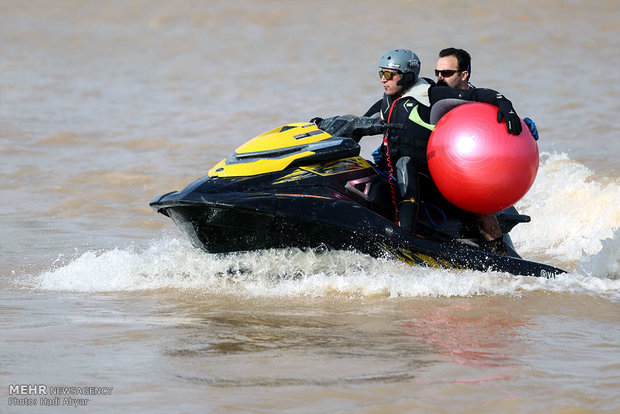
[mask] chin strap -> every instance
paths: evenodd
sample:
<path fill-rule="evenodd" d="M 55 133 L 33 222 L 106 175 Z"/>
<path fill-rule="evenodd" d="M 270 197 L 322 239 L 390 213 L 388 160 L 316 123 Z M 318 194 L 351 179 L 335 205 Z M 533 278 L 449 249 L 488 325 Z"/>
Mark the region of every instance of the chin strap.
<path fill-rule="evenodd" d="M 415 74 L 411 72 L 407 72 L 407 73 L 402 74 L 401 78 L 397 83 L 397 85 L 402 86 L 404 86 L 404 90 L 406 90 L 410 88 L 410 87 L 414 85 L 417 79 Z"/>

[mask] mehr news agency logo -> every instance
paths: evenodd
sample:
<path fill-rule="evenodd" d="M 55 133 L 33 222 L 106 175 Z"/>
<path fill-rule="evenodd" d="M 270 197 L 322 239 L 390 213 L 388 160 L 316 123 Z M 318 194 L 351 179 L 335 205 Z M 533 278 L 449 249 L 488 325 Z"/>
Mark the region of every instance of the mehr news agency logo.
<path fill-rule="evenodd" d="M 90 398 L 85 398 L 85 396 L 93 397 L 91 396 L 111 395 L 114 387 L 93 387 L 59 386 L 50 386 L 42 384 L 10 384 L 8 388 L 9 393 L 8 406 L 70 406 L 75 407 L 88 405 Z"/>

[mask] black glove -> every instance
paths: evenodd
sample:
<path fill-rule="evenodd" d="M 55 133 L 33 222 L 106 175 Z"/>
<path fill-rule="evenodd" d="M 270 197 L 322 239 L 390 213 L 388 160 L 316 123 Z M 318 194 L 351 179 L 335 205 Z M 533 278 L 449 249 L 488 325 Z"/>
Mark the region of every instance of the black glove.
<path fill-rule="evenodd" d="M 507 130 L 510 134 L 517 135 L 521 133 L 522 128 L 520 120 L 510 101 L 508 100 L 502 100 L 498 105 L 497 122 L 501 122 L 503 118 L 506 120 Z"/>
<path fill-rule="evenodd" d="M 498 108 L 497 117 L 497 121 L 500 122 L 505 119 L 508 133 L 515 135 L 520 135 L 522 128 L 520 120 L 513 107 L 511 102 L 500 93 L 491 89 L 485 88 L 480 88 L 464 90 L 447 88 L 438 86 L 430 89 L 428 94 L 431 98 L 431 102 L 436 103 L 441 99 L 445 99 L 451 97 L 455 97 L 461 99 L 487 103 L 494 105 Z M 457 96 L 450 96 L 455 94 Z"/>

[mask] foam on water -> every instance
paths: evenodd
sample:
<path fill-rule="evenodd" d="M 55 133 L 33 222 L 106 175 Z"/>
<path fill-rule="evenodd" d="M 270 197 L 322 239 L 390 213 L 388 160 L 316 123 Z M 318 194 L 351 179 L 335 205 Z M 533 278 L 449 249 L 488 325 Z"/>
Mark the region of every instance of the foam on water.
<path fill-rule="evenodd" d="M 521 212 L 532 216 L 532 222 L 515 228 L 512 234 L 518 251 L 525 257 L 564 267 L 573 272 L 549 280 L 530 277 L 517 277 L 501 273 L 412 267 L 393 259 L 377 259 L 353 252 L 324 252 L 287 249 L 219 255 L 205 253 L 195 248 L 184 238 L 166 237 L 154 241 L 146 248 L 128 247 L 105 251 L 88 251 L 39 275 L 21 278 L 20 284 L 33 289 L 88 292 L 129 291 L 164 289 L 192 289 L 208 293 L 250 296 L 323 296 L 328 295 L 402 297 L 491 295 L 498 294 L 519 295 L 526 291 L 582 292 L 620 299 L 620 211 L 620 187 L 617 182 L 594 179 L 589 169 L 561 154 L 543 154 L 541 167 L 535 185 L 518 206 Z"/>
<path fill-rule="evenodd" d="M 324 296 L 328 295 L 400 297 L 493 295 L 498 294 L 519 295 L 525 291 L 544 290 L 560 292 L 585 292 L 620 298 L 620 280 L 575 273 L 560 276 L 551 280 L 529 277 L 517 277 L 502 273 L 446 270 L 409 266 L 396 260 L 378 259 L 352 252 L 321 252 L 293 249 L 273 250 L 222 255 L 207 254 L 193 247 L 185 239 L 165 238 L 154 242 L 145 250 L 130 248 L 99 252 L 87 252 L 67 264 L 22 281 L 23 285 L 40 290 L 90 292 L 153 290 L 166 288 L 196 290 L 214 294 L 239 295 L 247 297 L 264 296 Z"/>
<path fill-rule="evenodd" d="M 612 237 L 606 239 L 601 242 L 602 246 L 601 250 L 597 253 L 590 256 L 585 254 L 579 262 L 578 269 L 585 274 L 592 275 L 606 276 L 612 279 L 616 279 L 620 278 L 620 229 L 616 228 Z"/>
<path fill-rule="evenodd" d="M 525 257 L 541 255 L 557 258 L 562 262 L 579 262 L 579 269 L 585 273 L 603 276 L 619 275 L 620 257 L 617 253 L 620 248 L 620 207 L 620 182 L 605 177 L 595 178 L 593 172 L 585 166 L 571 159 L 565 154 L 541 153 L 541 163 L 536 181 L 530 191 L 516 206 L 520 212 L 531 216 L 532 221 L 525 225 L 518 226 L 511 232 L 511 236 L 519 252 Z"/>

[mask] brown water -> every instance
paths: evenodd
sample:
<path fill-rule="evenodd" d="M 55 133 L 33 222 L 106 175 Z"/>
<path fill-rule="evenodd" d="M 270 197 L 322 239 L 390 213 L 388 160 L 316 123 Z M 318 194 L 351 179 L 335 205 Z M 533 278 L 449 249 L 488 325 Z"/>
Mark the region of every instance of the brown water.
<path fill-rule="evenodd" d="M 620 413 L 620 230 L 620 121 L 620 5 L 617 1 L 479 2 L 417 1 L 108 1 L 0 1 L 0 237 L 0 328 L 0 413 L 65 412 L 79 399 L 87 412 L 247 412 Z M 382 95 L 375 68 L 382 53 L 397 46 L 414 49 L 422 59 L 422 75 L 431 76 L 438 50 L 448 46 L 464 47 L 473 54 L 473 84 L 501 90 L 511 99 L 520 115 L 533 117 L 540 131 L 541 166 L 534 186 L 517 207 L 533 221 L 514 230 L 513 239 L 522 256 L 568 269 L 570 273 L 550 281 L 504 274 L 423 269 L 348 252 L 317 253 L 288 250 L 217 256 L 195 250 L 169 220 L 152 212 L 147 203 L 160 194 L 184 187 L 246 140 L 276 126 L 320 116 L 363 112 Z M 17 394 L 16 384 L 43 385 L 48 394 Z M 363 149 L 366 155 L 377 146 L 377 138 L 368 138 Z M 57 386 L 75 387 L 67 396 L 58 393 Z M 41 407 L 42 398 L 60 405 Z"/>

